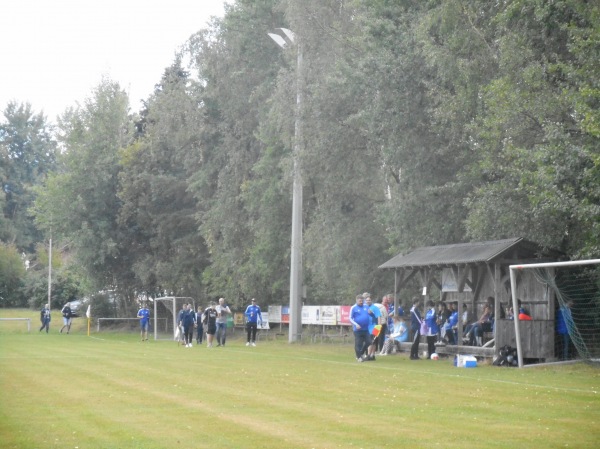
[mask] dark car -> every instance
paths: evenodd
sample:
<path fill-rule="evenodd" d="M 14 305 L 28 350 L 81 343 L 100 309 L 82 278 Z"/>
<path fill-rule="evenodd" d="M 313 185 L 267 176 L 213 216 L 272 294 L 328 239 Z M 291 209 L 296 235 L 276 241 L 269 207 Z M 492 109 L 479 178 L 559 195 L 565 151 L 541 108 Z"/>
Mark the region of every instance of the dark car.
<path fill-rule="evenodd" d="M 70 306 L 72 315 L 72 317 L 79 317 L 85 314 L 85 309 L 84 311 L 85 306 L 84 302 L 81 300 L 75 300 L 70 302 Z"/>

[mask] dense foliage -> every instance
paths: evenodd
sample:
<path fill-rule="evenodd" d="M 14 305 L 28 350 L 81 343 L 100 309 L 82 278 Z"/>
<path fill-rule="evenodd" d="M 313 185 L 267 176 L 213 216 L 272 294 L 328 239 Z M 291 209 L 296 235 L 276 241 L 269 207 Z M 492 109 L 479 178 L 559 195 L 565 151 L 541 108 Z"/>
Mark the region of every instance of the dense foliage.
<path fill-rule="evenodd" d="M 297 147 L 303 182 L 303 263 L 307 302 L 347 302 L 359 291 L 386 293 L 392 282 L 377 266 L 394 254 L 420 246 L 521 236 L 574 258 L 598 257 L 600 244 L 600 5 L 580 0 L 435 0 L 423 1 L 405 0 L 237 0 L 227 7 L 225 16 L 191 37 L 137 115 L 130 112 L 126 95 L 117 84 L 105 79 L 83 106 L 64 113 L 55 136 L 62 151 L 54 168 L 38 154 L 55 155 L 45 133 L 22 152 L 19 169 L 47 166 L 53 170 L 38 193 L 34 210 L 38 228 L 68 244 L 67 251 L 78 264 L 90 290 L 108 288 L 120 290 L 128 305 L 138 292 L 165 292 L 205 299 L 224 295 L 239 307 L 251 296 L 261 297 L 261 304 L 287 303 L 290 249 L 292 154 Z M 26 181 L 9 182 L 17 166 L 12 142 L 18 110 L 6 110 L 1 136 L 3 198 L 2 241 L 32 252 L 36 227 L 15 212 L 15 189 Z M 281 50 L 266 34 L 284 26 L 295 31 L 295 43 Z"/>

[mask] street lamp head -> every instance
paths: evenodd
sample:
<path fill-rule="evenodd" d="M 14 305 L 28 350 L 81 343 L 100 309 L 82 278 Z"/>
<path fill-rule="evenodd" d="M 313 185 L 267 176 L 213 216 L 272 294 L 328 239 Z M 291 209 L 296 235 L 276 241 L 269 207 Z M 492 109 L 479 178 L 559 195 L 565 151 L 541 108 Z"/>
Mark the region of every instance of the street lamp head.
<path fill-rule="evenodd" d="M 287 45 L 287 43 L 280 35 L 272 33 L 268 33 L 269 37 L 282 48 L 285 48 Z"/>
<path fill-rule="evenodd" d="M 290 30 L 286 28 L 276 28 L 284 34 L 284 37 L 278 34 L 272 33 L 267 33 L 281 48 L 286 48 L 289 42 L 294 43 L 295 41 L 295 34 Z"/>

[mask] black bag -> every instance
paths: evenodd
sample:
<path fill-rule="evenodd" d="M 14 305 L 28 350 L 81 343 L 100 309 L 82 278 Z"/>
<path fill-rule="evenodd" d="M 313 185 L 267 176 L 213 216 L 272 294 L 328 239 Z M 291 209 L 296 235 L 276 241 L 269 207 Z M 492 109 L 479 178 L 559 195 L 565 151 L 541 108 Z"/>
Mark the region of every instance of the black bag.
<path fill-rule="evenodd" d="M 514 366 L 518 366 L 518 356 L 517 349 L 512 347 L 508 345 L 506 345 L 501 348 L 499 352 L 499 356 L 494 360 L 493 365 L 496 366 L 508 366 L 506 367 Z"/>

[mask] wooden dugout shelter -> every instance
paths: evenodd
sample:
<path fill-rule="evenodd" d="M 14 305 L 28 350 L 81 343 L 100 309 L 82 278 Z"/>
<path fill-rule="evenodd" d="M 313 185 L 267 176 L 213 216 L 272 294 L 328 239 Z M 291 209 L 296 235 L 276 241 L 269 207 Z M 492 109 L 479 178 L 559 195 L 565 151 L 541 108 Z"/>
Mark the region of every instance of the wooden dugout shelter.
<path fill-rule="evenodd" d="M 420 291 L 404 295 L 407 301 L 414 296 L 421 294 L 425 302 L 430 299 L 458 303 L 459 317 L 463 310 L 463 303 L 468 305 L 473 321 L 479 317 L 488 297 L 494 297 L 495 328 L 492 343 L 483 347 L 461 346 L 447 346 L 443 348 L 443 353 L 470 354 L 489 357 L 497 355 L 500 348 L 506 345 L 516 347 L 515 326 L 519 326 L 523 359 L 554 360 L 555 310 L 555 297 L 552 289 L 538 281 L 531 270 L 521 272 L 517 280 L 517 296 L 531 313 L 532 321 L 507 320 L 502 318 L 501 309 L 511 303 L 510 265 L 557 261 L 560 253 L 553 251 L 543 252 L 539 245 L 521 238 L 501 240 L 425 247 L 418 248 L 407 254 L 399 254 L 381 265 L 379 269 L 393 269 L 395 274 L 394 296 L 396 309 L 399 295 L 413 280 L 420 283 Z M 463 334 L 462 324 L 459 319 L 458 336 Z M 440 294 L 437 298 L 431 296 L 432 289 Z"/>

